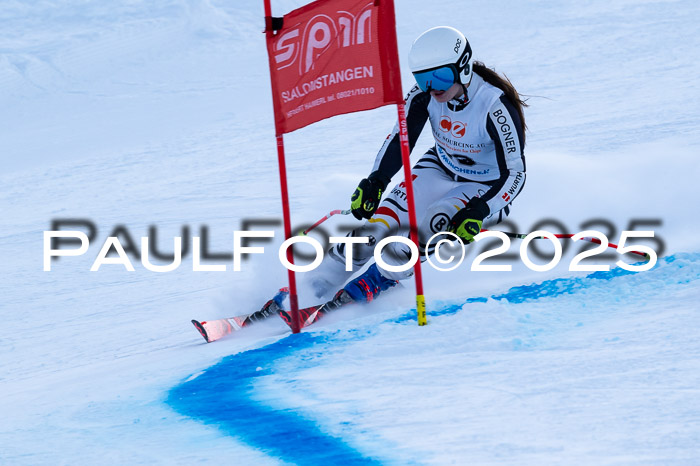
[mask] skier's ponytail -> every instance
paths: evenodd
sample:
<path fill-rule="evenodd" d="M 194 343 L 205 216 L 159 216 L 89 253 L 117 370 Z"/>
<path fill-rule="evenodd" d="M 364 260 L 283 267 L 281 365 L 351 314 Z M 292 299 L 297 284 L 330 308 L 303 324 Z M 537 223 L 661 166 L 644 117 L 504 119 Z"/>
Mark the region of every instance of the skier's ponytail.
<path fill-rule="evenodd" d="M 485 66 L 484 63 L 478 61 L 474 61 L 473 66 L 473 71 L 483 78 L 488 83 L 502 90 L 507 98 L 510 99 L 517 110 L 522 123 L 523 137 L 523 145 L 524 143 L 526 126 L 524 116 L 524 107 L 528 106 L 525 100 L 522 99 L 511 82 L 506 76 L 502 76 L 493 69 Z"/>

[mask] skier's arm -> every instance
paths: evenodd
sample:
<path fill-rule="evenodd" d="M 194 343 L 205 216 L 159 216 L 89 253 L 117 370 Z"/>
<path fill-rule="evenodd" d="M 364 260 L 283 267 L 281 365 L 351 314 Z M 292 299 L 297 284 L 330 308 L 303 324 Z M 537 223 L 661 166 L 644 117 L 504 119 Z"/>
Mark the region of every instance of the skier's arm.
<path fill-rule="evenodd" d="M 402 160 L 400 144 L 399 127 L 398 122 L 391 133 L 389 134 L 376 157 L 371 177 L 377 179 L 387 187 L 392 177 L 402 168 Z M 412 151 L 423 129 L 428 118 L 428 104 L 430 100 L 430 94 L 422 91 L 416 85 L 409 92 L 406 98 L 407 119 L 407 127 L 410 151 Z"/>
<path fill-rule="evenodd" d="M 489 213 L 498 211 L 510 203 L 520 192 L 525 182 L 524 135 L 522 121 L 514 104 L 504 95 L 494 103 L 489 112 L 486 125 L 488 133 L 494 141 L 500 174 L 499 178 L 485 194 L 480 197 L 488 207 Z"/>

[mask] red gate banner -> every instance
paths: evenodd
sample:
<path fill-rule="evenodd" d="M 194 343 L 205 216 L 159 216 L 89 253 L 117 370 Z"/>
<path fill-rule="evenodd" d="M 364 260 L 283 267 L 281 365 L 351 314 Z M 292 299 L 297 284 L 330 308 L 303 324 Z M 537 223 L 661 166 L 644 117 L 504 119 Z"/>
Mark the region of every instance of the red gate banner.
<path fill-rule="evenodd" d="M 277 134 L 287 133 L 332 116 L 376 108 L 384 105 L 404 103 L 398 58 L 393 0 L 319 0 L 284 15 L 281 28 L 267 35 L 267 42 Z M 275 22 L 270 20 L 268 27 Z"/>

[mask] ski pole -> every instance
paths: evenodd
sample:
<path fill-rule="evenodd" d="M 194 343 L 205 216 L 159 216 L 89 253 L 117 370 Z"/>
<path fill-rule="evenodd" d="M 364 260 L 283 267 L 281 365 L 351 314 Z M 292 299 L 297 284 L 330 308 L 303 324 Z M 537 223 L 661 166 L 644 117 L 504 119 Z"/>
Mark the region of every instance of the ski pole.
<path fill-rule="evenodd" d="M 499 231 L 509 237 L 519 239 L 524 239 L 529 235 L 525 234 L 518 233 Z M 600 240 L 596 238 L 590 237 L 582 237 L 581 239 L 597 244 L 602 244 Z M 553 236 L 557 238 L 571 238 L 576 235 L 570 234 L 554 234 Z M 641 256 L 648 260 L 649 258 L 648 254 L 642 252 L 636 251 L 627 251 Z M 607 246 L 618 250 L 618 245 L 609 242 Z M 533 239 L 546 239 L 546 237 L 542 236 L 538 236 Z M 480 231 L 482 232 L 491 231 L 489 230 L 483 229 Z M 497 231 L 495 230 L 490 230 L 493 231 Z"/>
<path fill-rule="evenodd" d="M 300 236 L 304 236 L 334 215 L 348 215 L 351 213 L 351 209 L 343 210 L 338 209 L 330 212 L 311 226 L 299 234 Z M 527 234 L 499 231 L 509 237 L 519 239 L 524 239 L 529 235 Z M 582 237 L 581 239 L 597 244 L 602 244 L 599 239 L 591 237 Z M 560 239 L 567 238 L 572 238 L 575 234 L 554 234 L 553 236 Z M 631 253 L 636 254 L 648 260 L 649 256 L 645 253 L 637 251 L 628 251 Z M 618 249 L 618 245 L 609 242 L 607 247 Z M 543 236 L 538 236 L 533 239 L 547 239 Z M 494 231 L 498 230 L 492 230 L 482 229 L 481 232 Z"/>
<path fill-rule="evenodd" d="M 338 214 L 343 215 L 347 215 L 351 213 L 350 209 L 345 210 L 334 210 L 329 213 L 305 230 L 298 234 L 301 236 L 306 236 L 311 231 L 327 220 L 331 217 Z"/>

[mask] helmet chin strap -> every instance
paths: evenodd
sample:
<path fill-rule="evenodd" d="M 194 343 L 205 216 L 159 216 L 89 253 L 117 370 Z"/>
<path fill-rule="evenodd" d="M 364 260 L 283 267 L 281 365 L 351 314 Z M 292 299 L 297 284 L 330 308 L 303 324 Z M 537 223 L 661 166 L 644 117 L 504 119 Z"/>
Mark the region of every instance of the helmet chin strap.
<path fill-rule="evenodd" d="M 462 87 L 462 94 L 451 99 L 451 101 L 454 101 L 456 105 L 457 104 L 464 104 L 468 102 L 468 89 L 467 91 L 468 86 L 467 86 L 462 83 L 460 83 Z"/>
<path fill-rule="evenodd" d="M 458 97 L 458 99 L 464 102 L 467 102 L 468 100 L 468 86 L 466 86 L 463 84 L 461 84 L 463 90 L 463 94 L 462 95 Z"/>
<path fill-rule="evenodd" d="M 454 111 L 459 111 L 463 109 L 467 106 L 469 100 L 468 97 L 468 88 L 469 84 L 466 85 L 460 82 L 463 91 L 462 95 L 456 97 L 452 99 L 448 102 L 448 108 Z"/>
<path fill-rule="evenodd" d="M 473 72 L 470 76 L 470 78 L 469 83 L 465 84 L 460 81 L 461 86 L 463 91 L 462 95 L 455 97 L 453 100 L 460 104 L 466 104 L 468 101 L 468 88 L 471 83 L 471 79 L 473 78 Z"/>

